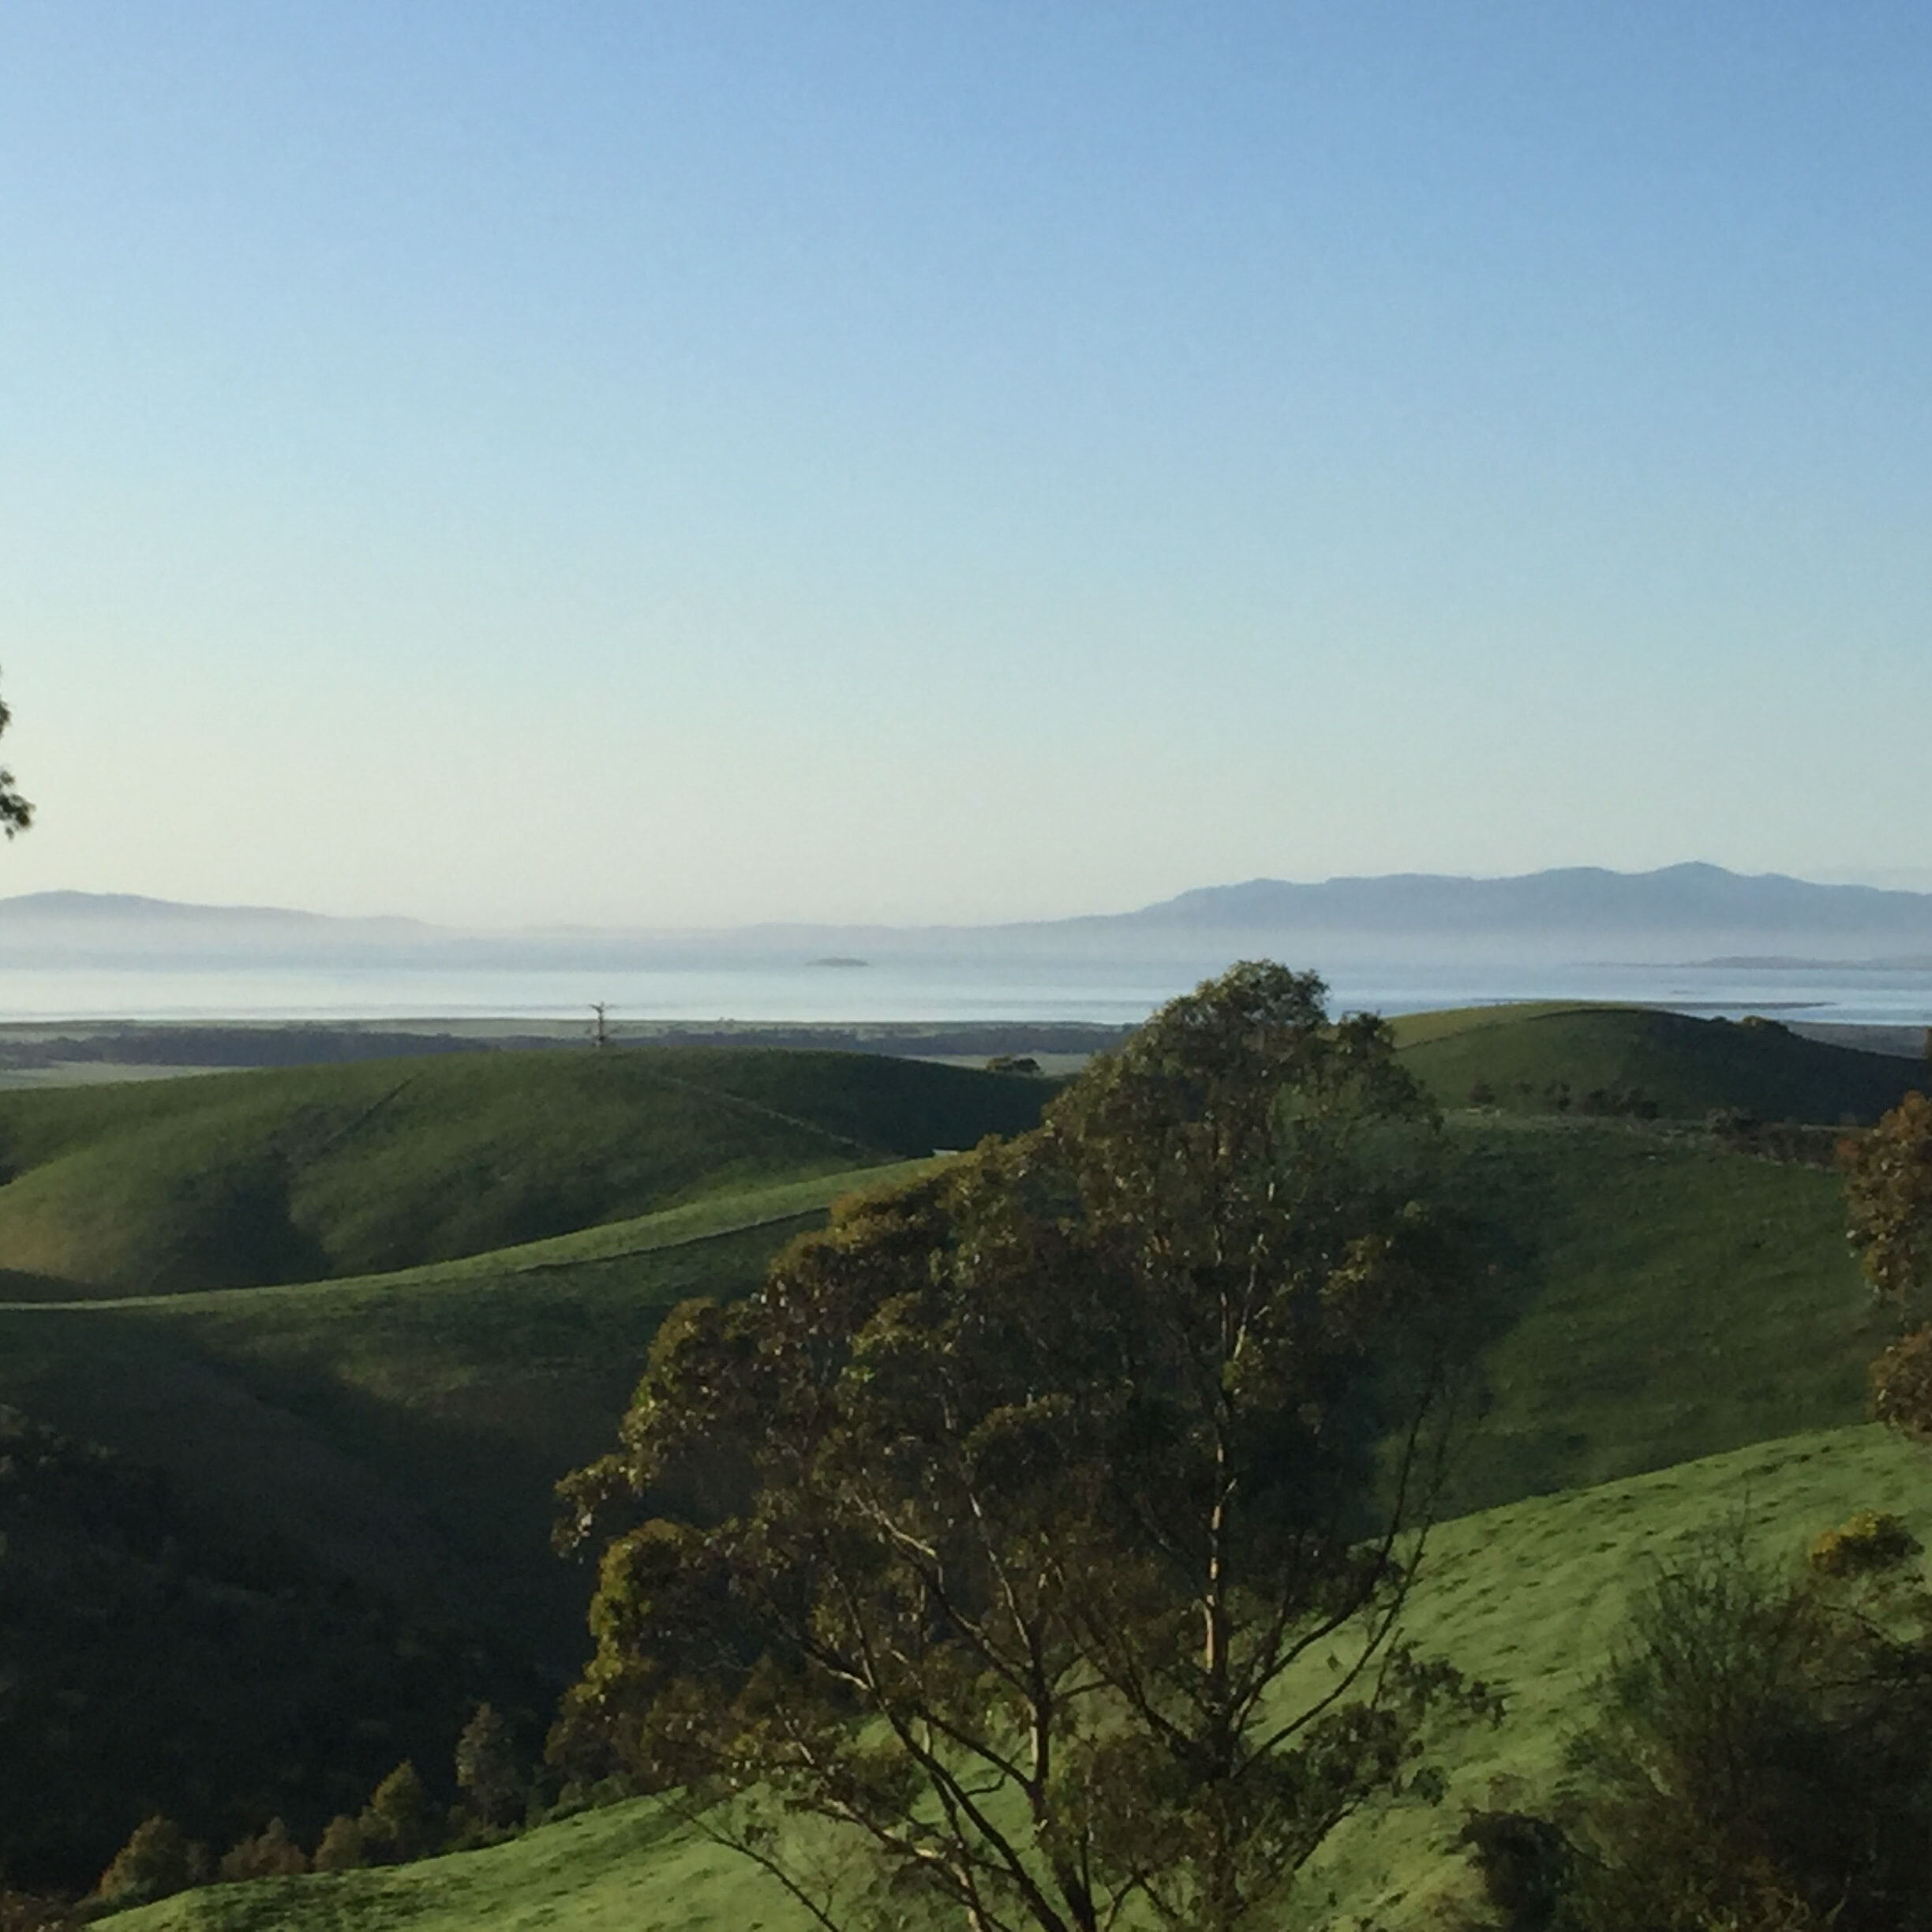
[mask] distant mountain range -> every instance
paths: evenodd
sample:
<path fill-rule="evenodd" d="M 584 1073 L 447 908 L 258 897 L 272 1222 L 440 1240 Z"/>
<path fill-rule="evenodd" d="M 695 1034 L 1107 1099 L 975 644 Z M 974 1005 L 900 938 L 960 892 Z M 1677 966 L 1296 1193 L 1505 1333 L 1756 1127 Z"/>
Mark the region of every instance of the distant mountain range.
<path fill-rule="evenodd" d="M 1021 959 L 1224 960 L 1242 952 L 1294 958 L 1435 957 L 1669 963 L 1724 960 L 1924 962 L 1932 959 L 1932 894 L 1807 882 L 1778 874 L 1743 876 L 1709 864 L 1687 863 L 1641 874 L 1574 867 L 1499 879 L 1408 874 L 1301 884 L 1268 878 L 1196 889 L 1133 912 L 997 926 L 905 928 L 770 924 L 713 932 L 583 928 L 470 933 L 401 918 L 346 919 L 274 908 L 202 906 L 129 896 L 52 892 L 0 900 L 0 964 L 94 968 L 408 965 L 529 968 L 913 960 L 945 954 Z"/>
<path fill-rule="evenodd" d="M 1580 867 L 1495 879 L 1413 874 L 1335 878 L 1313 885 L 1267 879 L 1195 889 L 1120 919 L 1118 923 L 1199 928 L 1455 935 L 1706 934 L 1720 932 L 1823 940 L 1832 934 L 1921 945 L 1932 943 L 1932 894 L 1853 886 L 1818 884 L 1780 874 L 1741 875 L 1711 864 L 1690 863 L 1637 874 Z"/>

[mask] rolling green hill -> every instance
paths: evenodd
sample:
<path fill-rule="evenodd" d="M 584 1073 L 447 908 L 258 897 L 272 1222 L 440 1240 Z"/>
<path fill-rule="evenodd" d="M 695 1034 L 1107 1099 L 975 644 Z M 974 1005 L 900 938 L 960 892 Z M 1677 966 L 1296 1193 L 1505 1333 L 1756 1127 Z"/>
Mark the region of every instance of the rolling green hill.
<path fill-rule="evenodd" d="M 1346 1822 L 1304 1878 L 1302 1901 L 1314 1923 L 1418 1932 L 1444 1926 L 1444 1911 L 1474 1902 L 1473 1878 L 1455 1840 L 1467 1808 L 1534 1804 L 1547 1795 L 1567 1732 L 1583 1718 L 1610 1639 L 1654 1561 L 1702 1528 L 1745 1517 L 1760 1548 L 1795 1556 L 1808 1538 L 1863 1507 L 1896 1511 L 1932 1541 L 1932 1466 L 1919 1451 L 1873 1428 L 1809 1433 L 1597 1488 L 1518 1503 L 1445 1525 L 1436 1532 L 1409 1622 L 1417 1642 L 1505 1690 L 1507 1712 L 1500 1727 L 1470 1726 L 1443 1739 L 1436 1756 L 1449 1777 L 1441 1805 L 1406 1804 Z M 687 1932 L 708 1927 L 803 1932 L 811 1922 L 767 1878 L 744 1861 L 667 1826 L 647 1799 L 549 1824 L 510 1844 L 398 1868 L 212 1887 L 115 1918 L 131 1932 Z"/>
<path fill-rule="evenodd" d="M 462 1697 L 522 1700 L 533 1721 L 578 1658 L 588 1578 L 548 1553 L 551 1484 L 607 1447 L 661 1314 L 684 1296 L 747 1292 L 774 1250 L 839 1193 L 893 1176 L 888 1161 L 1032 1124 L 1043 1084 L 877 1058 L 717 1048 L 369 1063 L 139 1087 L 0 1095 L 0 1265 L 1 1402 L 167 1477 L 170 1532 L 193 1589 L 148 1602 L 142 1664 L 157 1687 L 153 1728 L 187 1706 L 211 1653 L 208 1604 L 241 1616 L 223 1723 L 245 1782 L 170 1803 L 219 1842 L 280 1810 L 305 1837 L 376 1758 L 459 1720 Z M 1436 1184 L 1470 1218 L 1489 1269 L 1483 1418 L 1454 1475 L 1452 1505 L 1467 1511 L 1626 1477 L 1860 1417 L 1864 1366 L 1881 1339 L 1843 1241 L 1837 1184 L 1826 1172 L 1750 1157 L 1683 1125 L 1720 1106 L 1825 1120 L 1889 1103 L 1918 1069 L 1750 1028 L 1600 1008 L 1425 1016 L 1400 1025 L 1406 1060 L 1451 1107 Z M 638 1889 L 617 1870 L 650 1821 L 629 1810 L 581 1820 L 470 1865 L 490 1915 L 465 1919 L 418 1871 L 313 1882 L 346 1925 L 407 1923 L 403 1899 L 459 1915 L 424 1923 L 605 1924 Z M 344 1666 L 328 1689 L 346 1730 L 303 1761 L 239 1713 L 301 1703 L 275 1674 L 275 1611 L 237 1609 L 236 1590 L 292 1604 Z M 114 1745 L 115 1713 L 77 1624 L 73 1644 L 50 1634 L 44 1673 L 81 1700 L 56 1724 L 102 1763 L 160 1764 L 161 1732 Z M 687 1846 L 639 1867 L 689 1895 L 680 1924 L 753 1923 L 766 1908 L 711 1887 L 711 1853 Z M 584 1919 L 542 1919 L 519 1859 L 556 1874 L 571 1844 L 590 1887 L 619 1886 Z M 154 1551 L 46 1543 L 75 1575 L 94 1563 L 131 1604 Z M 1597 1089 L 1647 1093 L 1660 1117 L 1589 1119 L 1553 1102 L 1566 1081 L 1576 1102 Z M 273 1887 L 204 1895 L 170 1910 L 262 1912 L 208 1923 L 278 1923 Z M 159 1776 L 120 1793 L 115 1842 L 144 1809 L 167 1803 Z M 1496 1106 L 1462 1106 L 1477 1078 L 1498 1091 Z"/>
<path fill-rule="evenodd" d="M 1049 1088 L 1043 1082 L 878 1056 L 746 1049 L 647 1048 L 599 1053 L 505 1053 L 323 1066 L 100 1088 L 0 1095 L 0 1297 L 15 1300 L 179 1292 L 350 1275 L 484 1252 L 748 1187 L 972 1144 L 984 1134 L 1031 1126 Z"/>
<path fill-rule="evenodd" d="M 304 1601 L 341 1583 L 409 1632 L 419 1660 L 402 1687 L 388 1667 L 333 1694 L 373 1724 L 393 1699 L 455 1726 L 458 1686 L 536 1709 L 525 1672 L 534 1662 L 558 1687 L 579 1657 L 589 1575 L 550 1556 L 547 1533 L 554 1479 L 608 1447 L 658 1320 L 687 1294 L 737 1295 L 754 1285 L 769 1254 L 836 1193 L 901 1171 L 870 1169 L 710 1200 L 520 1249 L 357 1280 L 0 1310 L 0 1398 L 73 1435 L 100 1439 L 170 1477 L 187 1548 L 239 1544 L 299 1578 Z M 1716 1148 L 1702 1135 L 1614 1122 L 1461 1117 L 1450 1123 L 1439 1181 L 1482 1230 L 1495 1269 L 1484 1371 L 1489 1409 L 1455 1473 L 1451 1504 L 1466 1508 L 1631 1473 L 1798 1430 L 1857 1421 L 1865 1363 L 1877 1346 L 1863 1286 L 1845 1254 L 1832 1177 Z M 316 1803 L 349 1777 L 339 1763 L 291 1787 L 269 1766 L 249 1780 L 260 1816 L 244 1819 L 227 1801 L 189 1818 L 197 1831 L 232 1837 L 278 1809 L 313 1842 Z M 144 1658 L 158 1682 L 178 1670 L 183 1687 L 156 1709 L 180 1708 L 201 1640 L 155 1615 Z M 238 1760 L 252 1762 L 244 1725 L 228 1741 Z M 447 1668 L 468 1650 L 484 1657 L 481 1671 Z M 367 1747 L 343 1759 L 369 1777 Z"/>
<path fill-rule="evenodd" d="M 482 1256 L 341 1282 L 78 1303 L 0 1306 L 0 1399 L 73 1436 L 110 1443 L 134 1462 L 167 1473 L 190 1514 L 279 1544 L 321 1572 L 342 1574 L 425 1619 L 482 1626 L 564 1668 L 573 1660 L 581 1630 L 582 1580 L 547 1555 L 551 1488 L 558 1476 L 608 1447 L 663 1312 L 694 1294 L 732 1297 L 754 1286 L 772 1253 L 841 1194 L 919 1170 L 913 1163 L 856 1170 L 754 1189 Z"/>
<path fill-rule="evenodd" d="M 222 1843 L 277 1812 L 309 1840 L 406 1754 L 434 1766 L 479 1698 L 519 1713 L 535 1734 L 579 1657 L 590 1576 L 548 1552 L 552 1485 L 560 1473 L 608 1447 L 659 1319 L 686 1296 L 747 1292 L 776 1248 L 852 1185 L 889 1181 L 924 1163 L 781 1184 L 515 1249 L 365 1280 L 1 1310 L 0 1455 L 0 1628 L 16 1688 L 0 1702 L 0 1743 L 10 1770 L 0 1803 L 0 1866 L 39 1883 L 85 1883 L 143 1813 L 165 1807 Z"/>
<path fill-rule="evenodd" d="M 1646 1009 L 1545 1005 L 1488 1008 L 1407 1017 L 1395 1023 L 1402 1061 L 1445 1107 L 1464 1107 L 1477 1095 L 1507 1112 L 1628 1113 L 1646 1102 L 1661 1118 L 1700 1121 L 1716 1109 L 1736 1110 L 1769 1121 L 1868 1123 L 1930 1076 L 1923 1063 L 1807 1039 L 1769 1020 L 1702 1020 Z"/>

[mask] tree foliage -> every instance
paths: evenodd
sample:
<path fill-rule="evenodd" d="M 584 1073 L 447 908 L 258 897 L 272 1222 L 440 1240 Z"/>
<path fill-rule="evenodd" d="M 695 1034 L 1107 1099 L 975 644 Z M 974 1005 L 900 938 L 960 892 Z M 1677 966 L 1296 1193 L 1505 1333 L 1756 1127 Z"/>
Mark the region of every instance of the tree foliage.
<path fill-rule="evenodd" d="M 1925 1292 L 1932 1283 L 1932 1099 L 1915 1091 L 1908 1094 L 1871 1129 L 1843 1141 L 1839 1152 L 1846 1198 L 1848 1235 L 1875 1294 L 1912 1327 L 1878 1357 L 1871 1370 L 1874 1407 L 1878 1417 L 1915 1435 L 1932 1432 L 1932 1326 L 1923 1325 Z"/>
<path fill-rule="evenodd" d="M 0 833 L 10 841 L 18 832 L 27 829 L 32 825 L 34 807 L 19 793 L 12 771 L 0 767 Z M 3 734 L 11 721 L 11 711 L 3 700 L 0 700 L 0 734 Z"/>
<path fill-rule="evenodd" d="M 456 1742 L 454 1755 L 455 1777 L 464 1805 L 478 1824 L 502 1829 L 516 1823 L 526 1813 L 527 1794 L 517 1764 L 511 1727 L 504 1717 L 486 1702 L 478 1705 Z"/>
<path fill-rule="evenodd" d="M 1932 1280 L 1932 1101 L 1923 1092 L 1911 1091 L 1881 1118 L 1875 1127 L 1844 1141 L 1840 1156 L 1846 1195 L 1848 1236 L 1877 1294 L 1904 1306 Z"/>
<path fill-rule="evenodd" d="M 141 1822 L 103 1874 L 95 1892 L 98 1900 L 115 1911 L 148 1903 L 205 1882 L 209 1871 L 206 1847 L 189 1840 L 174 1819 L 155 1814 Z"/>
<path fill-rule="evenodd" d="M 241 1881 L 260 1878 L 295 1875 L 308 1870 L 309 1860 L 299 1845 L 290 1837 L 284 1821 L 276 1816 L 256 1835 L 238 1840 L 220 1859 L 217 1874 L 223 1881 Z"/>
<path fill-rule="evenodd" d="M 1346 1814 L 1417 1782 L 1425 1715 L 1463 1687 L 1397 1642 L 1395 1628 L 1432 1474 L 1465 1284 L 1454 1242 L 1413 1194 L 1414 1157 L 1432 1123 L 1377 1020 L 1327 1020 L 1319 979 L 1246 964 L 1173 1004 L 1057 1098 L 1042 1127 L 893 1193 L 844 1204 L 825 1232 L 795 1242 L 747 1303 L 684 1305 L 664 1326 L 615 1455 L 565 1485 L 568 1537 L 582 1541 L 628 1510 L 602 1555 L 591 1664 L 566 1702 L 552 1755 L 584 1771 L 606 1750 L 653 1788 L 680 1788 L 713 1831 L 766 1864 L 820 1920 L 1098 1932 L 1132 1908 L 1176 1927 L 1250 1923 Z"/>

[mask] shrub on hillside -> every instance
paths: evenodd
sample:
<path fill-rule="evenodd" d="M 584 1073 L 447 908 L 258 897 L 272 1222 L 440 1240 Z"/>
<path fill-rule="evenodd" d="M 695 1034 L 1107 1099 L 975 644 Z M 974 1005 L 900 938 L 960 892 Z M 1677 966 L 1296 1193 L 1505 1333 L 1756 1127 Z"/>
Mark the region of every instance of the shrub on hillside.
<path fill-rule="evenodd" d="M 1874 1417 L 1912 1436 L 1932 1436 L 1932 1327 L 1920 1327 L 1887 1346 L 1874 1361 L 1869 1373 L 1872 1407 Z"/>
<path fill-rule="evenodd" d="M 1573 1747 L 1571 1835 L 1577 1855 L 1571 1893 L 1549 1924 L 1572 1932 L 1703 1932 L 1720 1927 L 1770 1932 L 1926 1932 L 1932 1926 L 1932 1766 L 1924 1743 L 1932 1728 L 1932 1636 L 1923 1597 L 1881 1603 L 1829 1587 L 1814 1573 L 1793 1578 L 1754 1560 L 1734 1537 L 1709 1543 L 1657 1579 L 1634 1617 L 1632 1632 L 1604 1683 L 1598 1717 Z M 1884 1548 L 1893 1540 L 1881 1526 L 1840 1547 Z"/>
<path fill-rule="evenodd" d="M 1841 1526 L 1822 1533 L 1812 1544 L 1807 1556 L 1811 1568 L 1822 1576 L 1839 1578 L 1876 1574 L 1896 1567 L 1920 1552 L 1921 1545 L 1897 1515 L 1866 1511 L 1857 1512 Z"/>
<path fill-rule="evenodd" d="M 1549 1819 L 1523 1812 L 1488 1810 L 1470 1814 L 1459 1840 L 1470 1848 L 1489 1903 L 1496 1909 L 1503 1932 L 1547 1932 L 1559 1923 L 1574 1884 L 1575 1849 L 1560 1827 Z"/>

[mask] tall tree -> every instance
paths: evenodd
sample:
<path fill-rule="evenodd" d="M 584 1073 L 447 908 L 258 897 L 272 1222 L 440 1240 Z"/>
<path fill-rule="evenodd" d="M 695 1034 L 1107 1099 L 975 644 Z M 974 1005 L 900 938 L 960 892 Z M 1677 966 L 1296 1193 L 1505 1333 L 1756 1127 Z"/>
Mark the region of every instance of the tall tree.
<path fill-rule="evenodd" d="M 1398 1641 L 1465 1282 L 1452 1242 L 1412 1193 L 1413 1155 L 1432 1123 L 1377 1020 L 1327 1020 L 1318 979 L 1248 964 L 1173 1004 L 1058 1097 L 1041 1129 L 894 1193 L 855 1201 L 779 1258 L 760 1294 L 731 1308 L 687 1304 L 661 1331 L 616 1453 L 565 1485 L 571 1537 L 594 1537 L 613 1508 L 633 1513 L 605 1549 L 592 1621 L 597 1648 L 553 1740 L 565 1760 L 595 1741 L 769 1870 L 825 1924 L 965 1923 L 980 1932 L 1099 1932 L 1135 1907 L 1175 1927 L 1234 1928 L 1270 1905 L 1339 1818 L 1415 1780 L 1425 1714 L 1464 1688 Z"/>

